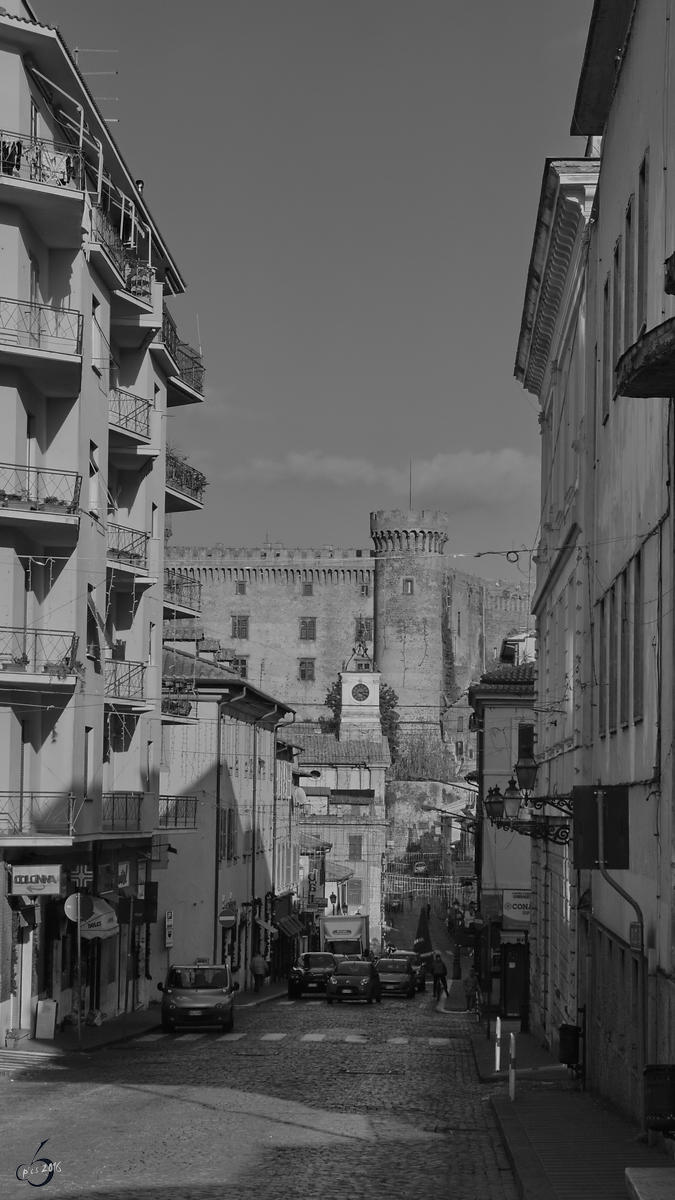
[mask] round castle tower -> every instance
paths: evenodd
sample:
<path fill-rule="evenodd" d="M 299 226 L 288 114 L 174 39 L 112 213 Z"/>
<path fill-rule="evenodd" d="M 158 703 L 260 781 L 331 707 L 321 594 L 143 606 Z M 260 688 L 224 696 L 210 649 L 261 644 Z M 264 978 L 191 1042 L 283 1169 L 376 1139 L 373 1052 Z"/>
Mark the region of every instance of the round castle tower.
<path fill-rule="evenodd" d="M 448 514 L 432 510 L 410 511 L 390 510 L 370 513 L 370 528 L 376 554 L 374 600 L 374 654 L 376 667 L 382 676 L 382 682 L 392 687 L 398 695 L 402 732 L 412 731 L 412 727 L 431 727 L 440 733 L 440 716 L 442 703 L 444 654 L 442 638 L 445 566 L 444 547 L 447 540 Z"/>

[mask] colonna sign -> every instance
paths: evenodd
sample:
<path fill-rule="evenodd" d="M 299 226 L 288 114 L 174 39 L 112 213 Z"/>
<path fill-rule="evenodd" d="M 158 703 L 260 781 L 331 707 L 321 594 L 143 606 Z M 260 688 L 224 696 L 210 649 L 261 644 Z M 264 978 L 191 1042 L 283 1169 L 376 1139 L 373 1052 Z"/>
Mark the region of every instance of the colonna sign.
<path fill-rule="evenodd" d="M 62 868 L 60 864 L 51 865 L 47 864 L 33 865 L 26 866 L 13 865 L 11 876 L 11 895 L 61 895 L 61 876 Z"/>

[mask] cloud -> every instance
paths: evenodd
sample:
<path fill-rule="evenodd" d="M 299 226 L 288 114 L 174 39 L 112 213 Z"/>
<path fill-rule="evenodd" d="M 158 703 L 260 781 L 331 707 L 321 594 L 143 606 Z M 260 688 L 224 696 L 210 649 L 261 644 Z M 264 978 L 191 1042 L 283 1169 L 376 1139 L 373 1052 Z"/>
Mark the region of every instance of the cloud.
<path fill-rule="evenodd" d="M 466 450 L 412 461 L 413 500 L 432 494 L 452 503 L 454 508 L 496 507 L 523 497 L 535 498 L 539 485 L 539 461 L 535 455 L 527 455 L 518 449 L 504 448 L 497 451 L 474 452 Z M 225 479 L 272 485 L 281 482 L 316 483 L 331 484 L 337 487 L 372 487 L 389 492 L 394 497 L 408 497 L 409 466 L 378 465 L 365 459 L 326 454 L 316 449 L 303 452 L 291 451 L 281 460 L 258 458 L 224 471 Z"/>

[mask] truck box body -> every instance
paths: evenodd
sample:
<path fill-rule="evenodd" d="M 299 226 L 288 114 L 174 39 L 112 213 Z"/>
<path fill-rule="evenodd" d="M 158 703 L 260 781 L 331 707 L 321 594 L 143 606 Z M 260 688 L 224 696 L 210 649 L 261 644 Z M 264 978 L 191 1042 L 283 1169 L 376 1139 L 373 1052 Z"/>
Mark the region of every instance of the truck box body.
<path fill-rule="evenodd" d="M 361 915 L 353 916 L 338 915 L 334 917 L 324 916 L 319 917 L 320 933 L 320 950 L 338 955 L 345 955 L 362 957 L 367 955 L 369 950 L 369 917 Z"/>

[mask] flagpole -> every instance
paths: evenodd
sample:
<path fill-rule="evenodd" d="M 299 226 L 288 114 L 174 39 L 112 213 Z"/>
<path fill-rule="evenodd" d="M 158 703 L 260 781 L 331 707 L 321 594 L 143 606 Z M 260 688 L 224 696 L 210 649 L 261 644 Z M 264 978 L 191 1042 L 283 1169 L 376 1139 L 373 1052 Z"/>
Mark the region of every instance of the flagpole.
<path fill-rule="evenodd" d="M 78 1048 L 81 1053 L 82 1047 L 81 1018 L 82 990 L 82 976 L 81 972 L 82 968 L 81 955 L 81 891 L 77 890 L 77 952 L 78 974 L 78 1001 L 77 1016 L 78 1038 Z"/>

